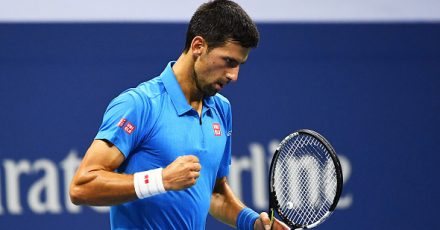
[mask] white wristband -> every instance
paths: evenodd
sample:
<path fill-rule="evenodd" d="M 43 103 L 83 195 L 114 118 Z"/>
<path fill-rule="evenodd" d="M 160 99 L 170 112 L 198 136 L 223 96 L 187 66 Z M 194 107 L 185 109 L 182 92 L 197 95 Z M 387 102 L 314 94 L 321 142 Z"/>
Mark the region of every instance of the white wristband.
<path fill-rule="evenodd" d="M 166 192 L 166 191 L 163 185 L 162 174 L 162 168 L 158 168 L 156 169 L 151 170 L 135 173 L 134 176 L 134 186 L 136 194 L 139 199 L 141 199 L 152 196 L 158 194 Z"/>

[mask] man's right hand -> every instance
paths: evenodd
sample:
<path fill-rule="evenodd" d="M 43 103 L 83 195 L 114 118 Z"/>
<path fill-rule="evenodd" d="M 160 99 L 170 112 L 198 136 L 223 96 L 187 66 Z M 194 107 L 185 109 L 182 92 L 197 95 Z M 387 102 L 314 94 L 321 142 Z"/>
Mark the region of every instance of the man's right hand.
<path fill-rule="evenodd" d="M 180 156 L 170 164 L 162 171 L 162 175 L 163 183 L 165 190 L 169 191 L 170 190 L 180 190 L 185 189 L 194 185 L 195 185 L 196 181 L 200 175 L 201 165 L 198 158 L 193 155 L 188 155 L 184 156 Z"/>

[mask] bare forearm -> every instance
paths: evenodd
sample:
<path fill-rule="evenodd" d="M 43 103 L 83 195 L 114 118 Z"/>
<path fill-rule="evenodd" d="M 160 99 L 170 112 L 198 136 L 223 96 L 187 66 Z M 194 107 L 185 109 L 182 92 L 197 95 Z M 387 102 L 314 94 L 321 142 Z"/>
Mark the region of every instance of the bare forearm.
<path fill-rule="evenodd" d="M 102 206 L 119 204 L 137 199 L 133 183 L 133 175 L 121 174 L 100 170 L 96 170 L 94 171 L 86 172 L 82 175 L 78 175 L 72 182 L 70 190 L 70 194 L 72 202 L 78 205 L 81 204 Z"/>
<path fill-rule="evenodd" d="M 150 183 L 150 186 L 143 185 L 142 187 L 136 186 L 139 189 L 136 192 L 134 184 L 140 185 L 144 182 L 142 177 L 137 176 L 136 183 L 133 175 L 115 173 L 114 170 L 121 165 L 125 158 L 123 154 L 112 144 L 104 140 L 94 140 L 87 152 L 71 183 L 70 190 L 71 199 L 74 204 L 99 205 L 115 205 L 134 200 L 147 194 L 151 195 L 154 190 L 156 192 L 164 190 L 179 190 L 187 188 L 194 185 L 200 174 L 201 166 L 197 157 L 191 155 L 178 157 L 175 161 L 162 170 L 162 174 L 156 174 L 150 171 L 150 180 L 156 177 L 163 182 L 163 189 L 150 187 L 155 183 Z"/>
<path fill-rule="evenodd" d="M 78 205 L 82 204 L 89 205 L 114 205 L 133 200 L 137 198 L 134 188 L 133 175 L 115 173 L 114 170 L 120 166 L 125 159 L 123 154 L 111 143 L 105 140 L 94 140 L 87 151 L 81 164 L 72 180 L 69 191 L 72 202 Z"/>
<path fill-rule="evenodd" d="M 210 214 L 215 218 L 228 225 L 235 227 L 238 214 L 245 207 L 243 203 L 234 195 L 231 189 L 227 183 L 225 178 L 218 181 L 216 185 L 215 189 L 212 195 L 211 201 Z"/>

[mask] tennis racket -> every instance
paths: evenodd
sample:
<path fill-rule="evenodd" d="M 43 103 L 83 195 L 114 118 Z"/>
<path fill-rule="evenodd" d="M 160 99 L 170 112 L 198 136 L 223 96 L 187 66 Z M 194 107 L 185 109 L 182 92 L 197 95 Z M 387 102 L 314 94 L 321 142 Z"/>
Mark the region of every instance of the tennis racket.
<path fill-rule="evenodd" d="M 335 151 L 328 141 L 321 135 L 313 130 L 301 129 L 287 136 L 279 145 L 273 156 L 269 173 L 269 185 L 270 197 L 269 212 L 273 221 L 275 210 L 282 221 L 294 229 L 307 229 L 315 227 L 327 219 L 335 209 L 342 191 L 343 179 L 341 166 Z"/>

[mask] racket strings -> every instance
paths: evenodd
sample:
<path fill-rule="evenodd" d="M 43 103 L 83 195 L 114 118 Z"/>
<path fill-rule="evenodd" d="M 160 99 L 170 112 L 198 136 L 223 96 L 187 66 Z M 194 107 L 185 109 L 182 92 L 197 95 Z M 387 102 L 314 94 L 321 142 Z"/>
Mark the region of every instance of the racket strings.
<path fill-rule="evenodd" d="M 320 191 L 314 187 L 309 193 L 300 192 L 300 200 L 304 201 L 305 200 L 309 200 L 309 202 L 303 202 L 304 207 L 299 210 L 304 212 L 300 213 L 291 213 L 291 218 L 299 219 L 299 222 L 307 223 L 311 223 L 315 222 L 319 215 L 315 215 L 314 208 L 318 206 L 317 202 L 319 201 L 317 196 Z M 309 174 L 305 172 L 296 170 L 296 172 L 290 172 L 293 173 L 299 173 L 299 180 L 301 184 L 298 186 L 302 187 L 309 186 L 306 184 L 311 182 L 309 181 L 317 180 L 322 184 L 321 178 L 313 174 L 318 174 L 322 172 L 320 172 Z M 319 169 L 319 163 L 311 157 L 307 157 L 305 161 L 302 162 L 302 166 L 311 167 L 307 165 L 311 165 L 315 169 Z M 310 152 L 309 146 L 314 146 L 317 143 L 310 143 L 313 145 L 304 145 L 304 147 L 297 150 L 302 151 Z M 317 211 L 319 213 L 323 206 Z M 300 169 L 303 167 L 297 167 Z M 293 167 L 288 167 L 291 169 Z"/>
<path fill-rule="evenodd" d="M 274 187 L 281 210 L 285 216 L 295 223 L 303 225 L 308 225 L 319 221 L 329 210 L 336 192 L 337 179 L 335 174 L 335 170 L 332 159 L 324 145 L 319 141 L 307 135 L 298 135 L 285 141 L 281 144 L 280 153 L 275 169 L 275 174 Z"/>
<path fill-rule="evenodd" d="M 309 196 L 316 198 L 312 199 L 310 203 L 305 202 L 306 206 L 306 218 L 302 218 L 304 222 L 308 223 L 312 223 L 316 221 L 320 218 L 320 214 L 325 215 L 326 211 L 330 208 L 331 203 L 325 201 L 327 196 L 322 193 L 325 191 L 318 188 L 314 188 L 310 192 Z M 325 170 L 323 173 L 323 165 L 321 165 L 322 161 L 317 161 L 311 157 L 307 157 L 308 161 L 305 165 L 309 164 L 313 164 L 315 166 L 312 168 L 320 170 L 319 172 L 308 174 L 302 174 L 305 181 L 309 180 L 309 184 L 316 180 L 320 185 L 324 184 L 323 177 L 317 175 L 325 175 Z M 323 160 L 326 161 L 330 160 L 329 157 L 322 154 L 326 150 L 324 146 L 319 142 L 315 138 L 311 140 L 309 145 L 304 145 L 304 148 L 298 150 L 303 152 L 300 153 L 305 154 L 314 152 L 321 157 L 328 157 Z M 302 195 L 303 199 L 308 199 L 303 196 Z M 304 177 L 308 176 L 310 179 Z M 314 193 L 320 193 L 318 194 L 312 194 Z M 319 205 L 318 202 L 322 202 Z M 326 210 L 323 213 L 322 210 Z M 324 200 L 321 199 L 324 198 Z M 318 213 L 318 215 L 315 214 Z"/>

